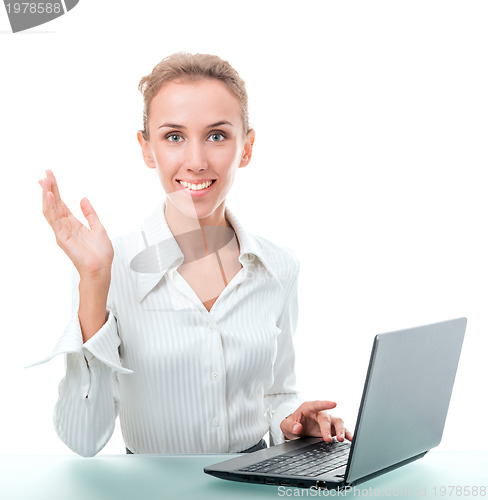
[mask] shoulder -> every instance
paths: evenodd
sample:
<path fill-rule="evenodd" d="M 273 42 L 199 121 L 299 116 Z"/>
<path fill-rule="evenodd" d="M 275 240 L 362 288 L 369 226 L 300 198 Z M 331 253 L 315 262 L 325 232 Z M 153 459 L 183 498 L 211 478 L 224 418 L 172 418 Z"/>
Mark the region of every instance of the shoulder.
<path fill-rule="evenodd" d="M 141 232 L 140 230 L 132 230 L 132 231 L 119 235 L 111 239 L 112 244 L 114 251 L 114 267 L 118 268 L 118 270 L 127 270 L 129 267 L 130 261 L 136 254 L 144 248 L 144 243 Z"/>
<path fill-rule="evenodd" d="M 296 281 L 300 268 L 300 262 L 296 253 L 290 248 L 286 246 L 280 245 L 261 236 L 252 234 L 254 239 L 266 266 L 271 268 L 271 270 L 280 281 L 283 287 L 287 288 Z"/>
<path fill-rule="evenodd" d="M 241 252 L 243 252 L 252 258 L 253 255 L 266 267 L 269 272 L 279 279 L 281 285 L 285 287 L 290 278 L 293 282 L 298 274 L 300 265 L 299 260 L 296 254 L 292 249 L 274 242 L 254 232 L 247 229 L 228 207 L 226 207 L 226 215 L 229 221 L 232 225 L 241 243 Z"/>
<path fill-rule="evenodd" d="M 278 244 L 258 235 L 253 235 L 256 241 L 263 253 L 264 257 L 277 264 L 281 264 L 283 267 L 291 269 L 297 272 L 299 271 L 300 264 L 299 259 L 295 251 L 288 247 Z"/>
<path fill-rule="evenodd" d="M 125 255 L 125 242 L 127 238 L 127 235 L 123 234 L 125 235 L 119 235 L 111 239 L 114 250 L 114 260 L 116 259 L 119 261 L 123 260 L 123 258 Z"/>

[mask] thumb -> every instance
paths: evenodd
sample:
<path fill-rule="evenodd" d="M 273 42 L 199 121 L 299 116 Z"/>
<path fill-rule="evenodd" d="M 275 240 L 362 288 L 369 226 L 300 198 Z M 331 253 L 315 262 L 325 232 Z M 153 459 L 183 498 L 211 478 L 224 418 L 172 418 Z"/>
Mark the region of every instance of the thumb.
<path fill-rule="evenodd" d="M 281 427 L 284 434 L 287 438 L 292 438 L 300 435 L 303 429 L 303 427 L 301 423 L 289 418 L 282 420 L 282 424 Z"/>
<path fill-rule="evenodd" d="M 82 210 L 83 214 L 87 220 L 91 229 L 98 229 L 102 226 L 96 213 L 94 209 L 91 204 L 87 198 L 83 198 L 80 202 L 80 206 Z"/>

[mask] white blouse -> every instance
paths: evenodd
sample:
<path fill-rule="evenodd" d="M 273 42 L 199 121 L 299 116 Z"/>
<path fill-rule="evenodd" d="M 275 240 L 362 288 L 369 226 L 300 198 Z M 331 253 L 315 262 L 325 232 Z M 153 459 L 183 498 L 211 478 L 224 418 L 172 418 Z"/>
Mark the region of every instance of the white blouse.
<path fill-rule="evenodd" d="M 81 456 L 95 456 L 112 436 L 119 413 L 122 433 L 126 445 L 133 453 L 235 453 L 255 445 L 269 430 L 271 446 L 285 441 L 280 426 L 281 421 L 301 404 L 296 384 L 293 338 L 297 323 L 298 310 L 297 293 L 299 261 L 292 251 L 246 231 L 229 209 L 225 208 L 225 216 L 234 229 L 240 246 L 239 260 L 243 267 L 227 285 L 208 312 L 195 292 L 177 271 L 185 258 L 165 220 L 166 199 L 143 222 L 140 230 L 115 238 L 112 277 L 108 298 L 106 323 L 84 345 L 78 315 L 78 273 L 73 266 L 73 301 L 72 318 L 51 354 L 30 367 L 47 362 L 58 354 L 65 353 L 66 374 L 59 385 L 59 397 L 54 410 L 54 426 L 61 440 L 72 450 Z"/>

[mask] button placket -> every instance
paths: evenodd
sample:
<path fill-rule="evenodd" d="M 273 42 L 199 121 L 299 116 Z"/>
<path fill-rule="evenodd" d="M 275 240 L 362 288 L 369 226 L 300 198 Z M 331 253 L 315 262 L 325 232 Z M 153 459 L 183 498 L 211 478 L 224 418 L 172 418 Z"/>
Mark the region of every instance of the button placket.
<path fill-rule="evenodd" d="M 210 316 L 221 308 L 222 302 L 226 296 L 233 292 L 245 279 L 247 275 L 247 270 L 245 266 L 243 266 L 227 285 L 217 299 L 209 312 L 199 300 L 198 306 L 201 307 L 203 313 L 205 313 Z"/>
<path fill-rule="evenodd" d="M 221 450 L 226 450 L 228 446 L 228 434 L 225 423 L 227 416 L 227 410 L 225 392 L 225 366 L 223 349 L 223 345 L 219 328 L 215 317 L 207 317 L 207 329 L 209 342 L 209 346 L 211 350 L 211 358 L 208 365 L 207 377 L 210 385 L 208 386 L 211 393 L 213 402 L 210 415 L 209 423 L 211 439 L 210 440 L 215 448 Z"/>

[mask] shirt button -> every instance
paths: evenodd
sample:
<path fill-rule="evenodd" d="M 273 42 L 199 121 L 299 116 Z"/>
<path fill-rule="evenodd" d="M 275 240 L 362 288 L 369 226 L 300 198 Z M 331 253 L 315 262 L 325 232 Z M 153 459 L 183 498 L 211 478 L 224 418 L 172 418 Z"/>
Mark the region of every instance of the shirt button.
<path fill-rule="evenodd" d="M 219 376 L 217 372 L 213 372 L 212 375 L 213 380 L 218 380 L 219 378 Z"/>
<path fill-rule="evenodd" d="M 214 427 L 215 426 L 219 426 L 220 422 L 218 418 L 216 416 L 213 420 Z"/>
<path fill-rule="evenodd" d="M 212 324 L 210 324 L 209 327 L 210 330 L 214 330 L 214 325 Z"/>

